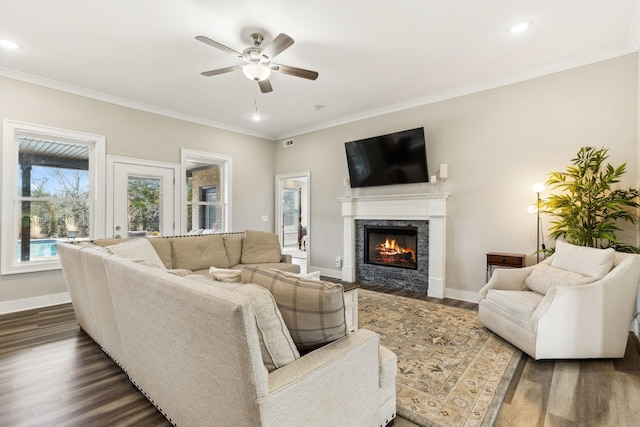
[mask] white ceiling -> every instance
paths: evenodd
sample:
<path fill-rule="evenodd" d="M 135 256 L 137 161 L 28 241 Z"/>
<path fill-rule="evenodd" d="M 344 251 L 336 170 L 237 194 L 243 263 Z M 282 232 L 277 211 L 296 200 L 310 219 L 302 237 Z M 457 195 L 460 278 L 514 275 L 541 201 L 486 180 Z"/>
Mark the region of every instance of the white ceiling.
<path fill-rule="evenodd" d="M 637 51 L 639 40 L 637 0 L 340 0 L 257 1 L 245 0 L 67 0 L 63 1 L 3 0 L 0 9 L 0 38 L 16 41 L 22 48 L 12 51 L 0 49 L 0 76 L 7 76 L 142 109 L 272 139 L 279 139 L 316 129 L 497 86 Z M 296 43 L 277 57 L 277 63 L 319 71 L 319 79 L 312 81 L 276 73 L 270 78 L 274 91 L 265 95 L 239 71 L 212 77 L 200 76 L 202 71 L 242 64 L 236 57 L 195 40 L 201 34 L 239 51 L 250 45 L 249 34 L 258 30 L 265 35 L 265 45 L 282 31 L 292 37 Z M 525 19 L 533 24 L 527 32 L 515 36 L 508 31 L 511 25 Z M 256 105 L 264 120 L 256 123 L 251 120 Z M 312 105 L 323 106 L 314 112 Z"/>

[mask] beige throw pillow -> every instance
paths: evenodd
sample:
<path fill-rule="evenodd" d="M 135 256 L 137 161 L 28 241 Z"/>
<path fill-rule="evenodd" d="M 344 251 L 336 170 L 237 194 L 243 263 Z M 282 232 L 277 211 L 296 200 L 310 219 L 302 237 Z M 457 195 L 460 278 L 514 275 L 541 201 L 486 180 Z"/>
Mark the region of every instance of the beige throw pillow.
<path fill-rule="evenodd" d="M 207 270 L 212 266 L 220 268 L 229 268 L 229 262 L 226 253 L 222 236 L 218 235 L 201 235 L 203 236 L 181 237 L 171 238 L 172 252 L 173 268 L 186 269 L 194 271 L 203 270 Z"/>
<path fill-rule="evenodd" d="M 268 289 L 273 295 L 278 305 L 280 312 L 299 351 L 307 351 L 315 349 L 347 335 L 344 301 L 344 293 L 342 284 L 323 281 L 314 281 L 288 276 L 279 270 L 256 266 L 243 266 L 240 280 L 244 283 L 253 283 Z"/>
<path fill-rule="evenodd" d="M 153 264 L 164 269 L 165 266 L 150 242 L 144 238 L 138 238 L 125 241 L 121 243 L 110 245 L 106 247 L 112 253 L 132 259 L 139 259 Z"/>
<path fill-rule="evenodd" d="M 545 295 L 554 286 L 574 286 L 588 284 L 596 281 L 596 278 L 558 268 L 545 264 L 538 264 L 533 269 L 529 276 L 525 280 L 525 285 L 531 290 L 537 293 Z"/>
<path fill-rule="evenodd" d="M 276 263 L 281 261 L 281 253 L 279 240 L 277 235 L 273 233 L 251 230 L 247 230 L 244 237 L 243 244 L 241 262 L 243 264 Z"/>
<path fill-rule="evenodd" d="M 288 272 L 284 271 L 284 274 L 291 277 L 294 277 L 302 279 L 316 281 L 320 281 L 320 271 L 311 272 L 305 273 L 296 273 Z"/>
<path fill-rule="evenodd" d="M 227 269 L 212 267 L 210 267 L 209 272 L 209 276 L 213 279 L 222 282 L 232 282 L 236 283 L 240 282 L 240 278 L 241 270 L 239 269 Z"/>
<path fill-rule="evenodd" d="M 263 362 L 269 372 L 281 367 L 299 358 L 299 353 L 284 322 L 273 296 L 264 288 L 249 284 L 245 285 L 215 282 L 205 276 L 191 275 L 186 278 L 232 292 L 244 295 L 250 298 L 256 321 L 260 342 Z"/>

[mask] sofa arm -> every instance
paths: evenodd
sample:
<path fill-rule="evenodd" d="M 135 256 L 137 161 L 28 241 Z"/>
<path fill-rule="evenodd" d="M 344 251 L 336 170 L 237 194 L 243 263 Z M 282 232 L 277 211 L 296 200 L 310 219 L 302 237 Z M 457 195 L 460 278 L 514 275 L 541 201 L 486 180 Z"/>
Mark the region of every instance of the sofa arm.
<path fill-rule="evenodd" d="M 523 290 L 524 282 L 535 266 L 528 266 L 530 267 L 518 268 L 499 268 L 494 271 L 490 279 L 484 287 L 479 290 L 479 299 L 484 299 L 487 293 L 490 289 L 511 290 Z"/>
<path fill-rule="evenodd" d="M 332 425 L 349 426 L 375 426 L 378 422 L 378 408 L 376 404 L 380 400 L 379 386 L 379 335 L 366 329 L 360 329 L 354 333 L 309 353 L 293 362 L 270 373 L 268 395 L 257 400 L 264 426 Z"/>
<path fill-rule="evenodd" d="M 282 254 L 280 262 L 287 263 L 292 263 L 292 255 L 290 254 Z"/>

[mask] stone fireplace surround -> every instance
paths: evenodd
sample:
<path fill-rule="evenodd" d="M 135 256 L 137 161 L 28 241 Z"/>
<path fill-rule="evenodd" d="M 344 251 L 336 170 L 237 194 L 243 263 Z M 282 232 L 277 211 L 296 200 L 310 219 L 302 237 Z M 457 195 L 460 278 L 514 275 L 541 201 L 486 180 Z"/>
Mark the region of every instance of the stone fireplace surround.
<path fill-rule="evenodd" d="M 355 219 L 355 255 L 354 260 L 356 280 L 360 282 L 379 285 L 428 294 L 428 255 L 429 221 L 421 220 L 387 220 Z M 417 262 L 417 268 L 413 269 L 365 263 L 365 253 L 367 249 L 365 245 L 365 229 L 368 225 L 383 228 L 389 226 L 410 227 L 415 228 L 417 242 L 415 246 Z"/>
<path fill-rule="evenodd" d="M 342 213 L 344 225 L 344 239 L 342 280 L 349 282 L 355 282 L 355 238 L 356 220 L 368 219 L 373 220 L 429 220 L 428 279 L 428 296 L 444 299 L 446 286 L 445 278 L 446 266 L 446 202 L 449 193 L 425 193 L 423 194 L 405 194 L 378 196 L 363 196 L 338 198 L 342 205 Z"/>

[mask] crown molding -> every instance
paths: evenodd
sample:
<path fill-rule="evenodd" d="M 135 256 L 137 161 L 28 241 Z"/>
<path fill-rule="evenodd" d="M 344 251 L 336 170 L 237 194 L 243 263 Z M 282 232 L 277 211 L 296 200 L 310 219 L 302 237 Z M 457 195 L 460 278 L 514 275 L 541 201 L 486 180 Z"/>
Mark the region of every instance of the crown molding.
<path fill-rule="evenodd" d="M 223 123 L 206 119 L 143 103 L 129 99 L 108 94 L 57 81 L 34 75 L 0 67 L 0 76 L 9 78 L 56 90 L 104 102 L 138 110 L 163 116 L 206 126 L 269 140 L 273 140 L 273 135 L 260 133 L 247 129 L 233 126 Z"/>
<path fill-rule="evenodd" d="M 275 136 L 277 140 L 289 138 L 358 121 L 377 117 L 383 115 L 423 106 L 510 85 L 572 69 L 638 52 L 638 48 L 631 45 L 625 44 L 618 47 L 576 57 L 567 61 L 525 72 L 482 82 L 450 90 L 376 109 L 342 118 L 295 130 Z"/>
<path fill-rule="evenodd" d="M 627 36 L 627 44 L 637 50 L 640 48 L 640 1 L 636 1 L 631 23 Z"/>

